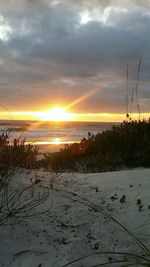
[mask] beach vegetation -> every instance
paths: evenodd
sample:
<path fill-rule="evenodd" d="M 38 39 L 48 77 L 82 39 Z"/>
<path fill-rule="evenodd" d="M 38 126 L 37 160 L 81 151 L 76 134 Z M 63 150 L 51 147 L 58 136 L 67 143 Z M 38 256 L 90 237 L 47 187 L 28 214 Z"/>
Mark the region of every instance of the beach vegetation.
<path fill-rule="evenodd" d="M 41 163 L 44 168 L 50 166 L 54 171 L 63 172 L 61 171 L 100 172 L 120 170 L 126 168 L 146 167 L 150 167 L 150 118 L 149 120 L 131 121 L 127 122 L 127 121 L 122 122 L 122 123 L 107 130 L 99 133 L 95 135 L 89 133 L 87 138 L 82 138 L 80 142 L 69 145 L 65 145 L 63 149 L 58 152 L 46 154 L 44 158 Z"/>
<path fill-rule="evenodd" d="M 45 188 L 38 185 L 36 180 L 27 179 L 31 170 L 36 164 L 36 157 L 38 153 L 38 149 L 33 147 L 29 145 L 25 145 L 25 140 L 21 141 L 17 140 L 10 141 L 9 136 L 6 132 L 0 135 L 0 225 L 7 222 L 9 218 L 15 217 L 21 219 L 41 214 L 36 211 L 36 208 L 41 205 L 48 200 L 49 195 L 49 191 Z M 47 212 L 48 210 L 42 209 L 41 213 Z M 26 167 L 28 170 L 27 172 L 23 172 Z"/>

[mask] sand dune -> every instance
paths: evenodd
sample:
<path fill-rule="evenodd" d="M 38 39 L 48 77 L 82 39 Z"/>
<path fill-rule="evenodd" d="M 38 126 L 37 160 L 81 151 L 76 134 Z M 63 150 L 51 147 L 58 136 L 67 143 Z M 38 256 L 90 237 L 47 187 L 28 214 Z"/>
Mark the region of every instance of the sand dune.
<path fill-rule="evenodd" d="M 54 183 L 54 189 L 50 191 L 49 199 L 45 205 L 53 205 L 49 214 L 42 215 L 37 217 L 20 220 L 13 218 L 9 219 L 6 225 L 0 226 L 0 266 L 23 267 L 60 267 L 72 261 L 84 256 L 95 253 L 104 252 L 120 252 L 142 254 L 142 250 L 130 236 L 123 229 L 107 216 L 108 213 L 125 226 L 144 242 L 148 247 L 150 243 L 149 239 L 150 231 L 149 223 L 150 217 L 150 210 L 148 206 L 150 205 L 149 191 L 150 185 L 150 169 L 139 169 L 133 170 L 105 173 L 87 174 L 66 174 L 58 175 Z M 95 266 L 96 264 L 108 262 L 113 266 L 124 266 L 121 262 L 122 258 L 114 255 L 94 255 L 68 265 L 74 267 L 86 267 Z M 42 172 L 36 173 L 36 176 L 42 180 L 42 186 L 49 186 L 50 173 Z M 25 179 L 22 171 L 17 174 L 18 180 L 28 184 L 31 178 L 35 177 L 34 171 Z M 141 199 L 141 209 L 137 203 L 137 199 Z M 115 260 L 121 263 L 110 263 Z M 132 266 L 143 266 L 137 263 Z M 107 214 L 102 214 L 104 210 Z"/>

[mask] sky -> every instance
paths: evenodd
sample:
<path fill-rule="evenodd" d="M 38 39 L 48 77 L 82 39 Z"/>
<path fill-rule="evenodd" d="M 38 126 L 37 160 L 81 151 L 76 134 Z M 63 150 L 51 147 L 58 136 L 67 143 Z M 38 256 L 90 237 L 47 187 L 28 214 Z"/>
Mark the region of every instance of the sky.
<path fill-rule="evenodd" d="M 2 112 L 0 118 L 9 111 L 14 113 L 16 117 L 18 112 L 36 112 L 49 109 L 55 106 L 67 107 L 69 112 L 80 114 L 93 114 L 93 119 L 98 114 L 102 114 L 107 117 L 114 115 L 116 120 L 117 114 L 122 114 L 126 113 L 127 63 L 129 67 L 129 112 L 130 110 L 132 90 L 136 83 L 136 78 L 139 59 L 142 58 L 138 94 L 141 113 L 150 113 L 150 0 L 39 0 L 0 0 L 0 111 Z M 136 100 L 134 95 L 133 104 L 133 112 L 137 112 Z"/>

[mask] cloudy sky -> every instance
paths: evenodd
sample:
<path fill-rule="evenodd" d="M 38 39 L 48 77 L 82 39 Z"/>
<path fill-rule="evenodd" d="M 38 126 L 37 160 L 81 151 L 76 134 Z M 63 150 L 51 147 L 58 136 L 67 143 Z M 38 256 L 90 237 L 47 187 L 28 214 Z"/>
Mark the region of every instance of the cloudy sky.
<path fill-rule="evenodd" d="M 129 86 L 130 92 L 135 85 L 139 58 L 141 57 L 142 61 L 140 74 L 139 91 L 139 99 L 141 112 L 150 112 L 150 4 L 150 0 L 48 0 L 0 0 L 0 103 L 6 107 L 11 111 L 36 111 L 46 109 L 55 105 L 66 106 L 75 101 L 75 104 L 69 108 L 71 112 L 80 113 L 125 113 L 126 79 L 126 67 L 129 63 Z M 76 100 L 82 97 L 82 101 L 76 101 Z M 136 113 L 136 104 L 134 107 Z"/>

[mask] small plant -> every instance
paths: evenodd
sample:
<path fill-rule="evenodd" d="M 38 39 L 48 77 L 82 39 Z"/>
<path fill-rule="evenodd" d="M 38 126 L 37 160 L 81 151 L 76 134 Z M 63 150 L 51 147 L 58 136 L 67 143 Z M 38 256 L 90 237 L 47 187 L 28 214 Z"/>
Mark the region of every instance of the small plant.
<path fill-rule="evenodd" d="M 126 195 L 123 195 L 120 199 L 120 203 L 125 203 L 126 199 Z"/>
<path fill-rule="evenodd" d="M 98 250 L 99 248 L 99 242 L 96 242 L 94 246 L 94 249 Z"/>
<path fill-rule="evenodd" d="M 143 205 L 141 199 L 137 199 L 137 203 L 139 211 L 141 212 L 144 206 Z"/>
<path fill-rule="evenodd" d="M 95 189 L 97 194 L 99 192 L 99 188 L 97 187 Z"/>
<path fill-rule="evenodd" d="M 115 196 L 111 196 L 110 199 L 113 201 L 119 199 Z"/>
<path fill-rule="evenodd" d="M 141 205 L 141 199 L 137 199 L 137 205 Z"/>

